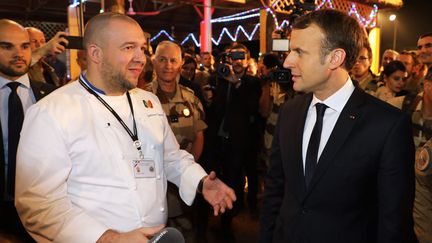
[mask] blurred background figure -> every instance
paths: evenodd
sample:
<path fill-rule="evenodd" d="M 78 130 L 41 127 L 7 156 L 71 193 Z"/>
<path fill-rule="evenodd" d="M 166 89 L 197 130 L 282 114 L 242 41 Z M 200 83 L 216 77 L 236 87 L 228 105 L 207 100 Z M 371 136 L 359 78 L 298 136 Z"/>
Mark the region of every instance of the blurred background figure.
<path fill-rule="evenodd" d="M 396 60 L 396 59 L 399 54 L 397 51 L 390 49 L 386 49 L 388 50 L 385 50 L 382 56 L 381 60 L 381 64 L 380 71 L 384 71 L 383 70 L 385 66 L 386 65 L 392 61 Z"/>
<path fill-rule="evenodd" d="M 360 88 L 361 88 L 367 92 L 372 93 L 376 91 L 378 87 L 378 83 L 376 75 L 373 74 L 371 70 L 372 56 L 372 51 L 369 43 L 365 40 L 365 45 L 360 51 L 358 58 L 350 72 L 351 78 L 358 82 Z"/>
<path fill-rule="evenodd" d="M 257 75 L 258 67 L 257 61 L 253 58 L 250 58 L 248 63 L 248 67 L 246 72 L 248 75 L 255 76 Z"/>
<path fill-rule="evenodd" d="M 206 71 L 211 74 L 214 73 L 215 69 L 214 71 L 213 63 L 211 62 L 214 62 L 212 54 L 208 52 L 201 52 L 200 55 L 201 59 L 199 60 L 201 61 L 200 70 L 205 71 Z"/>
<path fill-rule="evenodd" d="M 78 50 L 77 52 L 77 56 L 76 61 L 78 65 L 80 68 L 81 72 L 85 72 L 86 69 L 87 71 L 87 54 L 85 50 Z"/>
<path fill-rule="evenodd" d="M 422 85 L 418 76 L 419 69 L 421 68 L 420 62 L 418 61 L 417 54 L 413 51 L 405 51 L 405 50 L 401 52 L 397 58 L 397 60 L 402 62 L 404 64 L 407 73 L 405 90 L 408 92 L 413 92 L 417 93 L 423 89 Z"/>
<path fill-rule="evenodd" d="M 189 55 L 185 55 L 184 59 L 184 63 L 181 70 L 181 76 L 186 79 L 192 81 L 194 80 L 197 68 L 197 63 L 195 59 L 191 56 Z"/>
<path fill-rule="evenodd" d="M 404 90 L 406 83 L 406 68 L 402 62 L 395 60 L 397 61 L 392 61 L 387 64 L 384 68 L 382 74 L 384 81 L 384 85 L 377 89 L 375 96 L 380 99 L 384 101 L 388 101 L 390 99 L 394 97 L 406 95 L 407 91 Z"/>
<path fill-rule="evenodd" d="M 263 138 L 263 155 L 265 171 L 269 168 L 270 160 L 270 154 L 272 145 L 274 130 L 276 126 L 280 106 L 287 100 L 294 97 L 295 92 L 292 88 L 292 81 L 289 75 L 289 79 L 282 82 L 278 82 L 274 79 L 277 74 L 276 70 L 280 69 L 282 65 L 281 61 L 278 55 L 273 53 L 266 53 L 262 55 L 262 60 L 259 64 L 258 72 L 259 76 L 262 81 L 262 92 L 260 98 L 260 102 L 259 111 L 262 117 L 266 119 Z"/>
<path fill-rule="evenodd" d="M 194 58 L 189 55 L 185 55 L 183 59 L 183 65 L 182 65 L 180 74 L 179 83 L 180 84 L 191 89 L 194 93 L 195 96 L 200 100 L 201 104 L 205 107 L 206 100 L 205 100 L 201 86 L 198 83 L 194 82 L 196 72 L 197 68 L 197 63 Z"/>
<path fill-rule="evenodd" d="M 420 36 L 417 43 L 418 53 L 419 57 L 419 61 L 424 64 L 427 65 L 428 68 L 432 67 L 432 32 Z"/>
<path fill-rule="evenodd" d="M 138 82 L 137 87 L 142 89 L 146 89 L 147 85 L 153 80 L 155 76 L 153 68 L 153 64 L 150 57 L 146 54 L 145 59 L 146 57 L 146 62 L 142 72 L 141 73 L 138 79 Z"/>
<path fill-rule="evenodd" d="M 65 77 L 66 69 L 65 65 L 59 61 L 57 59 L 53 54 L 48 54 L 40 59 L 30 67 L 29 76 L 31 79 L 46 83 L 49 83 L 58 87 L 63 84 L 63 78 Z M 32 27 L 26 27 L 30 40 L 30 46 L 32 51 L 46 44 L 45 34 L 39 29 Z M 53 66 L 54 63 L 59 73 L 58 74 Z M 53 38 L 55 38 L 59 35 L 57 35 Z"/>

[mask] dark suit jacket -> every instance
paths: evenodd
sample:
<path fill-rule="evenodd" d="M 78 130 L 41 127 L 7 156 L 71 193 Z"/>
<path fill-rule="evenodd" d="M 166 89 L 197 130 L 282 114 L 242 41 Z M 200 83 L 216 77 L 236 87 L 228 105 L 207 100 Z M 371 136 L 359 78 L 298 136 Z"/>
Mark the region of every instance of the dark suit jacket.
<path fill-rule="evenodd" d="M 307 111 L 312 98 L 312 94 L 303 95 L 286 102 L 280 111 L 279 121 L 275 131 L 270 167 L 267 179 L 261 218 L 260 242 L 308 243 L 383 242 L 410 242 L 413 235 L 412 212 L 414 193 L 414 148 L 409 117 L 387 104 L 367 94 L 359 88 L 356 88 L 344 108 L 321 155 L 309 188 L 306 190 L 304 178 L 302 156 L 302 138 Z"/>
<path fill-rule="evenodd" d="M 30 85 L 34 94 L 36 101 L 40 100 L 54 90 L 55 90 L 56 87 L 50 84 L 30 80 Z M 3 143 L 2 134 L 1 123 L 0 125 L 0 183 L 4 183 L 4 178 L 5 173 L 4 171 L 5 167 L 5 162 L 4 147 Z M 0 190 L 0 198 L 2 197 L 3 193 L 1 193 L 1 188 Z"/>

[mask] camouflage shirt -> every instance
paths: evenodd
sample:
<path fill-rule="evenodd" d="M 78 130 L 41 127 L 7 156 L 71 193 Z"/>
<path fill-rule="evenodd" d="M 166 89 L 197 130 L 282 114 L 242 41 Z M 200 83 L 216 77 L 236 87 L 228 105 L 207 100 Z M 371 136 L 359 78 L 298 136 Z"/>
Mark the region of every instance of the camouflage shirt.
<path fill-rule="evenodd" d="M 176 84 L 176 89 L 174 95 L 171 97 L 160 89 L 156 80 L 154 80 L 146 86 L 146 90 L 156 94 L 160 101 L 163 109 L 166 115 L 171 128 L 173 131 L 180 146 L 180 148 L 190 152 L 197 133 L 207 128 L 207 126 L 203 120 L 204 116 L 203 106 L 192 90 L 179 84 Z"/>
<path fill-rule="evenodd" d="M 422 147 L 428 140 L 432 138 L 432 119 L 426 118 L 423 117 L 422 108 L 423 110 L 423 101 L 422 103 L 423 91 L 414 98 L 418 100 L 417 104 L 411 104 L 416 107 L 413 107 L 411 117 L 413 128 L 413 137 L 415 144 L 416 148 Z M 395 97 L 388 100 L 388 102 L 398 108 L 403 110 L 403 105 L 406 100 L 408 96 L 401 96 L 399 97 Z"/>
<path fill-rule="evenodd" d="M 423 147 L 418 149 L 416 155 L 415 171 L 416 179 L 416 186 L 414 207 L 413 211 L 414 223 L 414 228 L 417 238 L 420 243 L 432 242 L 432 164 L 431 160 L 432 156 L 432 140 L 429 140 Z"/>

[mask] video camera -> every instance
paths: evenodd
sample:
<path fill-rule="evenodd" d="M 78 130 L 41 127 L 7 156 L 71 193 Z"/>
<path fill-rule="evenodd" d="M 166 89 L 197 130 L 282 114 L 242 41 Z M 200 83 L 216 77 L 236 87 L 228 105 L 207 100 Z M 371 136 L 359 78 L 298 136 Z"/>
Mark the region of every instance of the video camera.
<path fill-rule="evenodd" d="M 292 78 L 291 71 L 290 69 L 286 69 L 282 67 L 278 66 L 278 67 L 270 72 L 269 76 L 271 80 L 281 84 L 287 84 L 292 83 Z"/>
<path fill-rule="evenodd" d="M 233 61 L 237 60 L 241 60 L 245 59 L 246 55 L 245 52 L 225 52 L 221 54 L 221 55 L 219 63 L 217 63 L 215 67 L 217 75 L 221 77 L 225 77 L 229 75 L 230 73 L 230 69 L 228 65 L 231 65 L 231 60 Z"/>

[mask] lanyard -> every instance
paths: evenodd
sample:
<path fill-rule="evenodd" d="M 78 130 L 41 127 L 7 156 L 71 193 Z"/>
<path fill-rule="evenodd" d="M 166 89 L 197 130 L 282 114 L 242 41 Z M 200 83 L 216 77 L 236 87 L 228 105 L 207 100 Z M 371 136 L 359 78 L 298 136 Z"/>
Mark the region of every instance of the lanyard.
<path fill-rule="evenodd" d="M 138 150 L 140 158 L 143 160 L 144 156 L 141 149 L 141 145 L 142 145 L 138 138 L 138 136 L 136 124 L 133 107 L 130 95 L 128 91 L 127 90 L 126 94 L 131 111 L 133 120 L 133 133 L 113 108 L 103 99 L 92 89 L 89 86 L 88 82 L 83 75 L 81 75 L 79 81 L 79 82 L 89 93 L 94 95 L 115 117 L 123 127 L 132 139 L 134 147 Z"/>

